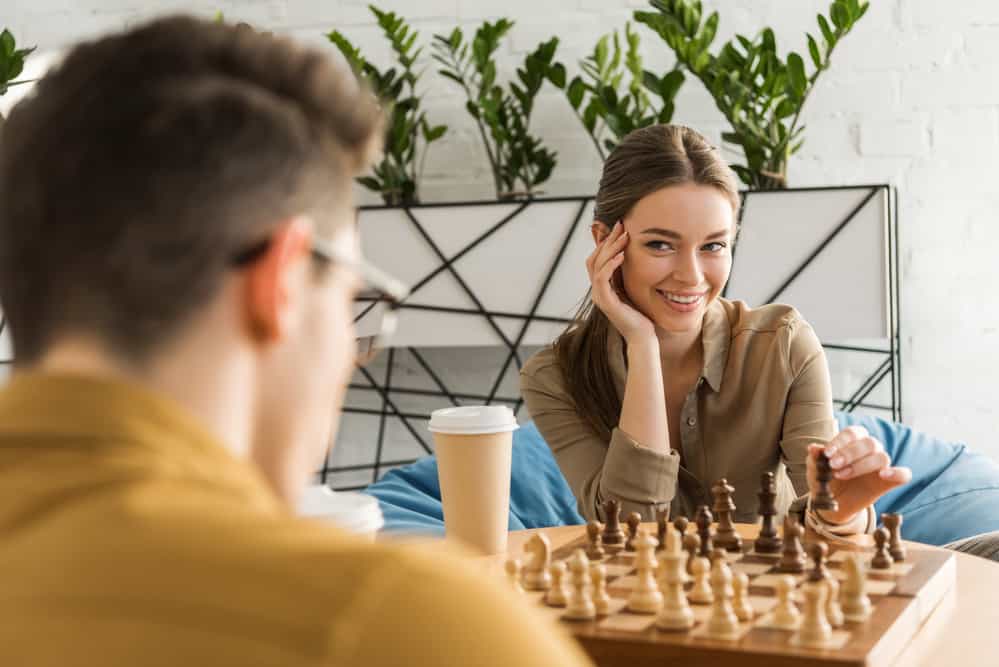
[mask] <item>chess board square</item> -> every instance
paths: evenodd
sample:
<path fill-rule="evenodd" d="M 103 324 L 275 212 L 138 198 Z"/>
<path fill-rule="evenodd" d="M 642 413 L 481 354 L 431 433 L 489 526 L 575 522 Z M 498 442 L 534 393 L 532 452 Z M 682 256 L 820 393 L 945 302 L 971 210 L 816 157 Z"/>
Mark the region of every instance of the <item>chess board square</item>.
<path fill-rule="evenodd" d="M 709 635 L 707 629 L 707 622 L 705 618 L 705 622 L 699 624 L 691 631 L 690 636 L 704 639 L 708 639 L 720 641 L 737 641 L 746 635 L 753 627 L 753 623 L 740 623 L 737 631 L 733 636 L 722 638 Z"/>
<path fill-rule="evenodd" d="M 614 564 L 606 564 L 605 568 L 609 579 L 623 576 L 635 569 L 630 565 Z"/>
<path fill-rule="evenodd" d="M 895 581 L 876 580 L 868 578 L 866 585 L 867 593 L 869 595 L 888 595 L 895 589 L 896 585 Z"/>
<path fill-rule="evenodd" d="M 892 573 L 897 575 L 904 576 L 910 573 L 914 568 L 915 564 L 911 562 L 895 562 L 892 566 Z"/>
<path fill-rule="evenodd" d="M 758 616 L 766 614 L 775 608 L 778 600 L 774 597 L 749 595 L 748 600 L 756 615 Z"/>
<path fill-rule="evenodd" d="M 796 585 L 800 585 L 805 580 L 805 575 L 801 574 L 792 574 L 788 575 L 777 573 L 765 574 L 752 579 L 751 584 L 754 587 L 759 587 L 772 589 L 776 590 L 778 578 L 785 576 L 790 576 L 795 579 Z"/>
<path fill-rule="evenodd" d="M 643 632 L 653 625 L 655 619 L 655 615 L 643 615 L 627 613 L 618 613 L 597 622 L 597 626 L 601 629 L 608 630 L 616 630 L 630 632 Z"/>
<path fill-rule="evenodd" d="M 773 566 L 772 564 L 760 563 L 749 563 L 742 561 L 733 562 L 732 568 L 735 573 L 745 573 L 751 578 L 764 574 L 772 570 Z"/>
<path fill-rule="evenodd" d="M 773 625 L 774 615 L 772 612 L 766 614 L 755 621 L 754 625 L 758 628 L 772 630 L 776 630 L 784 632 L 793 632 L 796 630 L 789 630 L 785 628 L 778 628 Z"/>
<path fill-rule="evenodd" d="M 846 631 L 834 630 L 829 644 L 822 648 L 826 650 L 838 650 L 844 648 L 850 637 L 850 633 Z M 800 646 L 797 635 L 791 636 L 789 644 L 796 646 Z"/>

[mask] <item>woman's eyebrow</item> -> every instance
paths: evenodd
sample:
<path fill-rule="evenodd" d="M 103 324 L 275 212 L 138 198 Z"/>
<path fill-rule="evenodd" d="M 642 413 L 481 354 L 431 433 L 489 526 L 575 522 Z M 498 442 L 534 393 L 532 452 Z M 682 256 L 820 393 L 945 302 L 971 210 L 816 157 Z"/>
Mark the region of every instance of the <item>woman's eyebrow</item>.
<path fill-rule="evenodd" d="M 673 239 L 679 240 L 683 238 L 681 234 L 673 230 L 655 227 L 651 227 L 642 231 L 642 234 L 649 234 L 662 236 Z M 712 233 L 706 237 L 706 240 L 712 240 L 728 236 L 730 230 L 724 229 Z"/>

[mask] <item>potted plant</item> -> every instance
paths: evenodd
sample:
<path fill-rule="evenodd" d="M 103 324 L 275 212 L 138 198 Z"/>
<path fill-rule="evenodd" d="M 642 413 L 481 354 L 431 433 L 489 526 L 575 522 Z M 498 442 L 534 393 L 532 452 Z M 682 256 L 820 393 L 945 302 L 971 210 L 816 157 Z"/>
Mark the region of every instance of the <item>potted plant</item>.
<path fill-rule="evenodd" d="M 382 159 L 374 166 L 372 175 L 359 177 L 358 182 L 369 189 L 380 193 L 386 205 L 410 205 L 420 202 L 419 186 L 429 145 L 445 136 L 447 125 L 432 125 L 421 108 L 422 94 L 417 91 L 422 72 L 416 68 L 424 47 L 416 47 L 419 33 L 406 24 L 405 20 L 393 12 L 385 12 L 373 6 L 369 6 L 384 34 L 391 44 L 399 70 L 394 67 L 381 70 L 364 58 L 360 50 L 338 31 L 331 31 L 327 37 L 337 48 L 357 74 L 368 82 L 377 96 L 388 108 L 388 119 Z"/>
<path fill-rule="evenodd" d="M 803 145 L 802 110 L 821 73 L 827 69 L 834 49 L 867 11 L 869 4 L 864 0 L 833 0 L 828 17 L 817 15 L 820 38 L 807 34 L 811 73 L 802 55 L 792 51 L 782 58 L 778 52 L 774 31 L 766 27 L 753 39 L 738 34 L 715 51 L 710 50 L 720 22 L 717 10 L 705 18 L 700 0 L 651 0 L 650 4 L 656 11 L 635 11 L 635 19 L 655 31 L 674 52 L 681 67 L 703 83 L 732 128 L 722 138 L 742 150 L 745 163 L 731 165 L 746 185 L 757 190 L 787 188 L 788 159 Z"/>
<path fill-rule="evenodd" d="M 16 80 L 23 72 L 25 60 L 36 48 L 17 48 L 16 40 L 10 30 L 5 28 L 0 34 L 0 96 L 5 95 L 10 87 L 30 83 L 30 80 Z M 4 118 L 0 113 L 0 123 Z"/>

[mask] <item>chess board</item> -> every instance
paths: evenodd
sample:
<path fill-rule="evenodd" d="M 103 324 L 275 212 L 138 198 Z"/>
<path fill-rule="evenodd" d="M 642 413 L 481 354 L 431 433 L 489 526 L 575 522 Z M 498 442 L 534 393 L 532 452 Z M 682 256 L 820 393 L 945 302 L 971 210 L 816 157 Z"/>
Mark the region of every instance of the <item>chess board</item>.
<path fill-rule="evenodd" d="M 560 619 L 564 609 L 544 605 L 542 592 L 526 592 L 544 613 L 557 620 L 573 634 L 598 665 L 628 667 L 644 665 L 682 664 L 686 667 L 713 665 L 765 665 L 773 667 L 889 666 L 955 584 L 956 568 L 953 554 L 940 550 L 910 550 L 905 561 L 894 563 L 891 570 L 868 570 L 867 591 L 874 611 L 864 623 L 847 623 L 834 630 L 835 648 L 811 649 L 794 645 L 794 632 L 767 627 L 777 601 L 775 589 L 777 556 L 752 554 L 752 541 L 746 539 L 742 553 L 726 554 L 733 573 L 744 572 L 750 579 L 749 600 L 756 614 L 753 620 L 740 624 L 739 638 L 727 641 L 703 636 L 711 605 L 692 605 L 696 626 L 684 632 L 667 632 L 654 627 L 655 616 L 632 613 L 625 606 L 635 583 L 634 552 L 623 551 L 603 558 L 607 571 L 607 590 L 612 599 L 611 614 L 593 621 L 570 621 Z M 849 552 L 830 544 L 828 567 L 832 576 L 845 580 L 844 555 Z M 587 538 L 583 536 L 553 551 L 553 560 L 567 560 L 577 548 L 585 548 Z M 793 597 L 801 609 L 800 585 L 806 576 L 792 574 L 800 584 Z"/>

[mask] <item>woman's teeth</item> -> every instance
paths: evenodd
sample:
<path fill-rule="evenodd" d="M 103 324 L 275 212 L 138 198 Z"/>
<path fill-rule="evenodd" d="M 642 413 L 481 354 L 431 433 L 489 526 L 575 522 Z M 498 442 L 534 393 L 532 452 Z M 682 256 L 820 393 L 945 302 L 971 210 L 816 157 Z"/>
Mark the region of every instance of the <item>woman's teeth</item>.
<path fill-rule="evenodd" d="M 666 292 L 659 292 L 664 296 L 671 301 L 682 304 L 692 304 L 701 299 L 703 295 L 683 296 L 673 294 Z"/>

